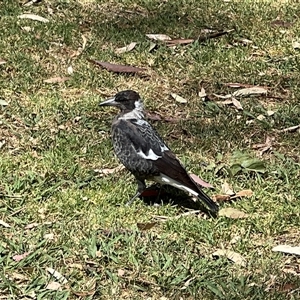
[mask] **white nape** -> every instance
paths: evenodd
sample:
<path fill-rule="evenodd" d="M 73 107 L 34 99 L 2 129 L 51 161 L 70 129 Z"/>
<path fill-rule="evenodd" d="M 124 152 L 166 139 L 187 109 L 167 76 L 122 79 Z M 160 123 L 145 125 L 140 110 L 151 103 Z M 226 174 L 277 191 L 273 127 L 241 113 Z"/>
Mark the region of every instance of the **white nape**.
<path fill-rule="evenodd" d="M 136 100 L 134 104 L 135 104 L 135 108 L 131 111 L 127 113 L 124 114 L 120 119 L 128 120 L 133 119 L 141 120 L 144 119 L 143 106 L 143 104 L 141 100 Z"/>

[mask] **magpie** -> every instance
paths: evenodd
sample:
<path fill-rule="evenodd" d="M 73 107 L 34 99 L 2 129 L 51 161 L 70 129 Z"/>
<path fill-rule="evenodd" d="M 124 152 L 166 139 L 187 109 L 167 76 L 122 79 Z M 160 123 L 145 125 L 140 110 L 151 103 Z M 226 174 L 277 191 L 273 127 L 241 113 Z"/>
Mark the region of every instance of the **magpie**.
<path fill-rule="evenodd" d="M 123 165 L 134 175 L 138 185 L 137 192 L 128 204 L 132 203 L 133 200 L 141 195 L 146 188 L 145 180 L 150 180 L 158 183 L 162 185 L 169 185 L 189 193 L 201 200 L 208 208 L 214 214 L 218 212 L 218 206 L 209 196 L 205 194 L 189 175 L 175 155 L 165 143 L 156 131 L 145 119 L 143 103 L 138 93 L 132 90 L 126 90 L 118 93 L 113 97 L 108 99 L 100 104 L 100 106 L 114 106 L 120 109 L 120 112 L 113 121 L 111 130 L 113 147 L 116 155 Z"/>

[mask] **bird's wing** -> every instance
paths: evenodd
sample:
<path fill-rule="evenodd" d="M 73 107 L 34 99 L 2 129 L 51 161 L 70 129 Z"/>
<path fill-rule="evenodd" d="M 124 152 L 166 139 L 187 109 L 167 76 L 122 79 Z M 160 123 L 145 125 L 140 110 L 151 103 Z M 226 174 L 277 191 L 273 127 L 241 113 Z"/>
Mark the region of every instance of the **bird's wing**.
<path fill-rule="evenodd" d="M 185 169 L 172 151 L 168 148 L 159 135 L 147 121 L 134 119 L 130 120 L 124 120 L 120 119 L 115 126 L 115 131 L 117 131 L 119 136 L 119 151 L 115 148 L 117 155 L 124 165 L 134 174 L 149 176 L 160 176 L 164 175 L 171 179 L 176 183 L 176 187 L 184 186 L 193 191 L 209 206 L 212 211 L 217 211 L 217 206 L 197 185 L 190 177 Z"/>
<path fill-rule="evenodd" d="M 174 154 L 165 144 L 162 139 L 152 126 L 148 122 L 144 120 L 137 120 L 128 120 L 119 122 L 122 127 L 123 132 L 130 138 L 131 142 L 135 149 L 136 153 L 139 157 L 152 162 L 154 168 L 160 173 L 162 173 L 172 179 L 185 185 L 196 192 L 198 192 L 198 188 Z"/>

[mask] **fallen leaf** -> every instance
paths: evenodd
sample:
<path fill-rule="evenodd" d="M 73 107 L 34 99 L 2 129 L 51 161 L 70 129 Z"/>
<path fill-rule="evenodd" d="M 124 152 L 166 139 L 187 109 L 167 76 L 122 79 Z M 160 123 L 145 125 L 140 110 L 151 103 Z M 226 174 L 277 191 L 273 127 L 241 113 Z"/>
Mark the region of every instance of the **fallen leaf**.
<path fill-rule="evenodd" d="M 79 292 L 72 290 L 72 292 L 73 294 L 79 297 L 93 296 L 95 294 L 96 290 L 94 289 L 90 291 L 87 291 Z"/>
<path fill-rule="evenodd" d="M 237 264 L 243 266 L 247 265 L 246 264 L 246 261 L 244 257 L 240 254 L 231 250 L 223 249 L 219 249 L 213 253 L 212 256 L 217 257 L 225 257 Z"/>
<path fill-rule="evenodd" d="M 274 26 L 289 28 L 290 27 L 294 24 L 293 23 L 281 20 L 277 19 L 279 20 L 275 20 L 271 22 L 271 25 Z"/>
<path fill-rule="evenodd" d="M 203 100 L 205 100 L 205 98 L 207 95 L 205 90 L 202 86 L 201 89 L 198 93 L 198 96 Z"/>
<path fill-rule="evenodd" d="M 239 110 L 243 110 L 243 108 L 241 104 L 237 99 L 233 98 L 232 99 L 232 104 Z"/>
<path fill-rule="evenodd" d="M 221 202 L 230 200 L 231 199 L 230 195 L 226 195 L 216 194 L 217 195 L 213 195 L 213 200 L 217 202 Z"/>
<path fill-rule="evenodd" d="M 149 39 L 163 41 L 167 41 L 172 39 L 167 35 L 163 34 L 162 34 L 146 34 L 146 35 Z"/>
<path fill-rule="evenodd" d="M 46 268 L 46 271 L 50 273 L 55 279 L 59 280 L 62 284 L 66 284 L 68 281 L 62 274 L 52 268 L 48 268 L 50 267 Z"/>
<path fill-rule="evenodd" d="M 151 42 L 149 48 L 148 52 L 150 53 L 151 52 L 157 48 L 159 46 L 155 43 Z"/>
<path fill-rule="evenodd" d="M 300 124 L 295 126 L 289 127 L 278 131 L 281 132 L 293 132 L 299 129 L 300 128 Z"/>
<path fill-rule="evenodd" d="M 227 182 L 226 180 L 222 185 L 221 188 L 222 193 L 226 194 L 227 195 L 235 195 L 235 193 L 232 188 Z"/>
<path fill-rule="evenodd" d="M 61 284 L 58 282 L 52 281 L 50 282 L 46 285 L 46 289 L 49 290 L 61 290 Z"/>
<path fill-rule="evenodd" d="M 47 240 L 54 240 L 54 234 L 52 233 L 48 233 L 50 234 L 45 234 L 43 238 Z"/>
<path fill-rule="evenodd" d="M 245 96 L 258 95 L 266 94 L 267 92 L 268 91 L 264 88 L 260 87 L 249 87 L 251 88 L 246 88 L 240 89 L 234 92 L 232 95 L 235 97 Z"/>
<path fill-rule="evenodd" d="M 26 253 L 15 255 L 13 256 L 12 259 L 17 262 L 18 262 L 27 257 L 30 253 L 31 252 L 24 252 Z"/>
<path fill-rule="evenodd" d="M 180 96 L 174 93 L 172 93 L 170 94 L 173 99 L 178 102 L 182 104 L 188 103 L 187 102 L 187 100 Z"/>
<path fill-rule="evenodd" d="M 22 274 L 16 272 L 12 272 L 14 273 L 11 273 L 9 277 L 13 279 L 13 280 L 22 281 L 26 281 L 30 279 L 26 276 Z"/>
<path fill-rule="evenodd" d="M 269 110 L 266 112 L 268 116 L 271 116 L 275 114 L 275 112 L 270 110 Z"/>
<path fill-rule="evenodd" d="M 152 222 L 148 223 L 137 223 L 137 227 L 141 230 L 146 231 L 144 230 L 148 230 L 155 226 L 157 223 L 158 222 Z"/>
<path fill-rule="evenodd" d="M 257 119 L 261 121 L 265 119 L 265 116 L 261 114 L 258 116 L 257 115 Z"/>
<path fill-rule="evenodd" d="M 274 247 L 273 246 L 272 251 L 276 252 L 280 252 L 288 254 L 300 255 L 300 247 L 298 246 L 299 247 L 287 245 L 279 245 Z"/>
<path fill-rule="evenodd" d="M 271 138 L 268 136 L 267 135 L 265 143 L 259 144 L 255 144 L 251 147 L 254 149 L 256 149 L 260 151 L 260 156 L 261 156 L 266 152 L 272 149 L 272 143 L 274 139 L 275 138 Z"/>
<path fill-rule="evenodd" d="M 67 69 L 67 73 L 70 75 L 72 75 L 74 72 L 72 65 L 71 67 L 70 65 Z"/>
<path fill-rule="evenodd" d="M 135 42 L 133 42 L 129 44 L 124 47 L 119 48 L 115 49 L 115 53 L 120 54 L 132 51 L 135 47 L 138 44 Z"/>
<path fill-rule="evenodd" d="M 7 106 L 8 104 L 9 103 L 4 100 L 0 99 L 0 105 L 3 106 Z"/>
<path fill-rule="evenodd" d="M 119 274 L 117 275 L 121 277 L 125 275 L 125 270 L 123 269 L 118 269 L 117 273 Z"/>
<path fill-rule="evenodd" d="M 4 227 L 8 228 L 12 227 L 10 225 L 2 220 L 0 220 L 0 225 Z"/>
<path fill-rule="evenodd" d="M 213 96 L 214 96 L 221 99 L 226 99 L 230 99 L 230 100 L 228 103 L 225 104 L 231 104 L 232 103 L 231 99 L 229 98 L 232 98 L 232 95 L 230 94 L 224 95 L 226 96 L 222 95 L 219 95 L 214 93 Z"/>
<path fill-rule="evenodd" d="M 112 174 L 120 171 L 126 168 L 122 165 L 120 165 L 114 168 L 108 168 L 98 169 L 94 169 L 94 172 L 102 174 L 102 176 Z"/>
<path fill-rule="evenodd" d="M 195 183 L 196 183 L 202 187 L 207 188 L 214 188 L 211 184 L 204 181 L 196 175 L 194 174 L 189 174 L 189 175 Z"/>
<path fill-rule="evenodd" d="M 6 63 L 6 61 L 0 58 L 0 65 L 2 65 Z"/>
<path fill-rule="evenodd" d="M 46 23 L 50 21 L 49 20 L 40 16 L 33 14 L 22 14 L 18 16 L 18 18 L 23 19 L 29 19 L 42 22 Z"/>
<path fill-rule="evenodd" d="M 145 71 L 145 70 L 146 69 L 137 67 L 125 65 L 114 64 L 106 62 L 99 61 L 97 60 L 89 59 L 87 60 L 105 69 L 110 72 L 119 73 L 128 73 L 132 74 L 139 73 Z"/>
<path fill-rule="evenodd" d="M 70 79 L 69 77 L 55 77 L 51 78 L 44 80 L 45 83 L 61 83 L 66 81 Z"/>
<path fill-rule="evenodd" d="M 300 42 L 296 41 L 292 43 L 293 48 L 296 49 L 300 49 Z"/>
<path fill-rule="evenodd" d="M 245 38 L 238 38 L 240 39 L 235 39 L 235 43 L 236 41 L 235 45 L 238 43 L 243 45 L 246 46 L 253 43 L 254 42 L 250 40 Z"/>
<path fill-rule="evenodd" d="M 230 208 L 224 208 L 219 211 L 219 216 L 224 216 L 228 218 L 235 219 L 239 219 L 248 217 L 249 216 L 245 213 L 237 209 L 228 207 Z"/>
<path fill-rule="evenodd" d="M 161 121 L 162 119 L 162 118 L 159 114 L 155 113 L 147 112 L 146 113 L 147 120 L 148 119 L 152 121 Z"/>
<path fill-rule="evenodd" d="M 196 40 L 194 39 L 172 39 L 170 40 L 166 40 L 167 45 L 170 47 L 177 45 L 185 45 L 193 43 Z"/>
<path fill-rule="evenodd" d="M 34 29 L 28 26 L 23 26 L 25 27 L 21 27 L 21 29 L 27 32 L 30 32 L 34 30 Z"/>
<path fill-rule="evenodd" d="M 258 88 L 262 88 L 266 89 L 269 87 L 264 86 L 260 86 L 248 84 L 240 83 L 228 82 L 230 83 L 225 83 L 222 85 L 228 86 L 226 87 L 237 88 L 251 88 L 253 87 Z"/>
<path fill-rule="evenodd" d="M 234 195 L 229 198 L 232 199 L 243 197 L 249 197 L 253 195 L 253 194 L 252 190 L 248 189 L 249 190 L 242 190 L 238 192 Z"/>
<path fill-rule="evenodd" d="M 179 289 L 183 290 L 186 289 L 189 285 L 190 287 L 191 282 L 197 277 L 196 276 L 189 278 L 184 284 L 184 286 Z M 169 298 L 165 298 L 165 300 L 169 300 Z M 161 296 L 160 300 L 163 298 Z"/>

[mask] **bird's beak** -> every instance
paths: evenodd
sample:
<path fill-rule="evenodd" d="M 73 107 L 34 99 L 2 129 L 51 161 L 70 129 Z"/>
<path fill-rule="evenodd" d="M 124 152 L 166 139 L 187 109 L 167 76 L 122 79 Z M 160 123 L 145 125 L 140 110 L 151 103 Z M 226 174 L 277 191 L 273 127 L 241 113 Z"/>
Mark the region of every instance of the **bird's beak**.
<path fill-rule="evenodd" d="M 110 98 L 104 101 L 99 104 L 101 106 L 116 106 L 118 104 L 115 100 L 115 97 L 111 97 L 113 98 Z"/>

